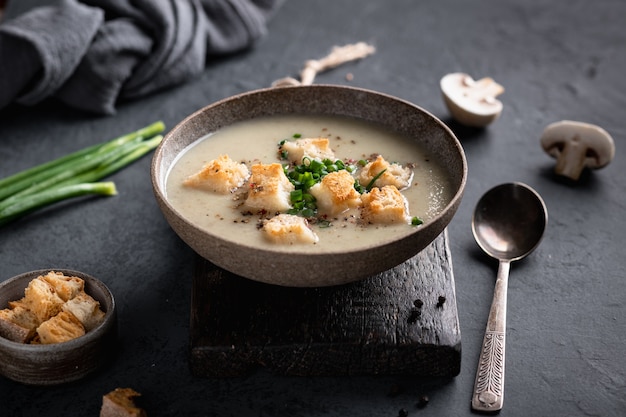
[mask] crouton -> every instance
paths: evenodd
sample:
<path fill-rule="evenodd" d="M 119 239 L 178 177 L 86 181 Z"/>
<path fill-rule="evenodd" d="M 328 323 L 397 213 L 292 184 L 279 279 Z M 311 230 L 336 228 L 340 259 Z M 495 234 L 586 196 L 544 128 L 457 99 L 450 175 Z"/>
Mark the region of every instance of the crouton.
<path fill-rule="evenodd" d="M 136 405 L 135 398 L 142 395 L 131 388 L 117 388 L 102 397 L 102 404 L 100 412 L 100 417 L 146 417 L 147 415 L 146 411 Z"/>
<path fill-rule="evenodd" d="M 361 215 L 362 219 L 370 223 L 410 223 L 410 217 L 408 211 L 408 203 L 406 199 L 395 186 L 389 185 L 381 188 L 376 187 L 361 196 L 363 204 Z"/>
<path fill-rule="evenodd" d="M 66 301 L 74 297 L 79 293 L 84 290 L 84 280 L 78 277 L 65 276 L 63 273 L 59 273 L 52 271 L 48 273 L 38 278 L 38 279 L 42 279 L 51 285 L 62 300 Z"/>
<path fill-rule="evenodd" d="M 308 223 L 306 219 L 297 215 L 285 214 L 280 214 L 270 219 L 265 221 L 262 229 L 269 240 L 275 243 L 291 244 L 300 243 L 316 243 L 319 239 L 317 235 L 308 227 Z"/>
<path fill-rule="evenodd" d="M 79 320 L 72 314 L 65 311 L 62 311 L 55 316 L 42 323 L 36 330 L 41 344 L 47 344 L 60 343 L 74 339 L 85 334 L 85 329 Z"/>
<path fill-rule="evenodd" d="M 23 305 L 26 308 L 33 312 L 39 322 L 43 322 L 54 316 L 59 312 L 60 312 L 64 301 L 57 293 L 52 285 L 40 277 L 32 280 L 25 290 L 25 296 L 20 301 Z"/>
<path fill-rule="evenodd" d="M 100 308 L 99 302 L 84 292 L 81 292 L 73 298 L 65 303 L 62 308 L 62 311 L 72 313 L 82 324 L 86 331 L 90 331 L 104 321 L 105 313 Z"/>
<path fill-rule="evenodd" d="M 339 170 L 341 171 L 332 172 L 323 177 L 321 181 L 310 188 L 310 193 L 316 198 L 318 209 L 322 214 L 335 215 L 350 209 L 360 206 L 361 202 L 361 197 L 354 187 L 355 178 L 346 170 Z"/>
<path fill-rule="evenodd" d="M 62 273 L 51 271 L 30 281 L 21 299 L 8 302 L 9 308 L 0 311 L 0 336 L 20 343 L 45 344 L 63 342 L 82 335 L 87 331 L 92 329 L 104 321 L 105 314 L 100 308 L 100 303 L 84 292 L 84 280 L 79 277 L 67 276 Z"/>
<path fill-rule="evenodd" d="M 192 187 L 222 194 L 234 192 L 237 188 L 241 187 L 250 176 L 249 170 L 245 164 L 236 162 L 227 155 L 220 155 L 218 158 L 206 163 L 200 171 L 187 177 L 182 183 L 186 186 Z"/>
<path fill-rule="evenodd" d="M 21 305 L 17 304 L 14 308 L 0 310 L 0 336 L 18 343 L 27 343 L 34 337 L 36 328 L 38 327 L 39 323 L 36 317 L 32 312 Z"/>
<path fill-rule="evenodd" d="M 328 159 L 332 160 L 335 158 L 333 150 L 329 147 L 329 140 L 326 138 L 305 138 L 292 141 L 285 141 L 281 147 L 281 151 L 287 151 L 287 159 L 296 164 L 301 164 L 304 157 L 321 160 Z"/>
<path fill-rule="evenodd" d="M 374 161 L 368 163 L 360 170 L 358 179 L 363 186 L 367 185 L 382 172 L 383 172 L 376 180 L 373 185 L 379 187 L 383 187 L 387 185 L 392 185 L 401 190 L 409 186 L 413 176 L 413 171 L 409 168 L 396 163 L 390 163 L 384 159 L 380 154 Z"/>
<path fill-rule="evenodd" d="M 249 182 L 250 188 L 244 206 L 249 209 L 258 212 L 266 212 L 273 213 L 285 211 L 291 208 L 290 194 L 295 188 L 285 174 L 282 165 L 278 163 L 270 164 L 256 164 L 251 166 L 251 174 Z"/>

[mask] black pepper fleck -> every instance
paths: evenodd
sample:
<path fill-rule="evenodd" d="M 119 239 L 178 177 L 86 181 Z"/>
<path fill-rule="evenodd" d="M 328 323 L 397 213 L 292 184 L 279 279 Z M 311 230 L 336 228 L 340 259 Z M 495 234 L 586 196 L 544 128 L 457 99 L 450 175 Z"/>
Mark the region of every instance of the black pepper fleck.
<path fill-rule="evenodd" d="M 413 303 L 416 308 L 421 308 L 423 305 L 423 301 L 420 299 L 416 299 Z"/>
<path fill-rule="evenodd" d="M 407 321 L 409 324 L 413 324 L 417 322 L 421 317 L 421 312 L 419 309 L 413 308 L 412 308 L 409 314 Z"/>
<path fill-rule="evenodd" d="M 407 417 L 408 415 L 408 411 L 405 409 L 400 409 L 398 415 L 400 417 Z"/>
<path fill-rule="evenodd" d="M 436 307 L 438 308 L 442 308 L 446 300 L 446 297 L 444 296 L 440 296 L 439 295 L 438 300 Z"/>

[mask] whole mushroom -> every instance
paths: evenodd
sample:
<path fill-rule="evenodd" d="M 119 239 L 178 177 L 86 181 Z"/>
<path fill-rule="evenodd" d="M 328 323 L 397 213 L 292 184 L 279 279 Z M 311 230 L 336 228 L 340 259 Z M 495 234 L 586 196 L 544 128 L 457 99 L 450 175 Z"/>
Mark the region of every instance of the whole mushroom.
<path fill-rule="evenodd" d="M 497 83 L 492 78 L 486 77 L 476 81 L 470 76 L 464 73 L 457 72 L 448 74 L 441 79 L 440 86 L 446 106 L 454 119 L 460 123 L 468 126 L 477 127 L 484 127 L 488 125 L 498 118 L 502 111 L 504 105 L 496 97 L 504 92 L 504 87 Z"/>
<path fill-rule="evenodd" d="M 599 126 L 583 122 L 565 120 L 549 124 L 544 130 L 541 137 L 541 143 L 543 150 L 556 159 L 555 174 L 577 181 L 585 167 L 592 169 L 599 169 L 609 164 L 615 155 L 615 147 L 613 139 L 609 133 Z"/>

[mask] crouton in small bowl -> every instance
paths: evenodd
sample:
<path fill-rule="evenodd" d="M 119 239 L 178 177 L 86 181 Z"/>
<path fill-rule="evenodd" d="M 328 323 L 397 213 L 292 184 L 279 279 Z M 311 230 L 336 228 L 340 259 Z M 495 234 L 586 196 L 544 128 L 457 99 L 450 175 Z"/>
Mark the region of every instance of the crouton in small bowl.
<path fill-rule="evenodd" d="M 97 370 L 110 360 L 117 337 L 116 307 L 113 295 L 103 282 L 83 272 L 65 269 L 47 269 L 27 272 L 8 279 L 0 283 L 0 374 L 15 381 L 29 385 L 54 385 L 75 381 Z"/>
<path fill-rule="evenodd" d="M 318 287 L 344 284 L 365 278 L 395 267 L 420 252 L 445 230 L 459 206 L 466 185 L 467 165 L 463 149 L 453 132 L 431 113 L 412 103 L 386 94 L 360 88 L 334 85 L 312 85 L 261 89 L 236 95 L 209 105 L 190 115 L 168 132 L 153 156 L 151 175 L 154 194 L 164 216 L 178 236 L 201 256 L 231 273 L 265 283 L 295 287 Z"/>

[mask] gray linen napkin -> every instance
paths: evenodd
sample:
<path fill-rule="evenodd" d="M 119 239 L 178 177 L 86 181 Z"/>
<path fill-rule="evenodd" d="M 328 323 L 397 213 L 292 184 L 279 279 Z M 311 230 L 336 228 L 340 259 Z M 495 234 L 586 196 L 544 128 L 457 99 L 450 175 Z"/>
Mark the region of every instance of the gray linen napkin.
<path fill-rule="evenodd" d="M 0 25 L 0 109 L 13 102 L 25 105 L 34 105 L 49 97 L 54 97 L 72 107 L 106 115 L 114 114 L 119 101 L 139 98 L 156 91 L 182 83 L 202 72 L 211 56 L 233 53 L 250 46 L 266 33 L 266 23 L 283 0 L 61 0 L 51 5 L 37 7 Z"/>

